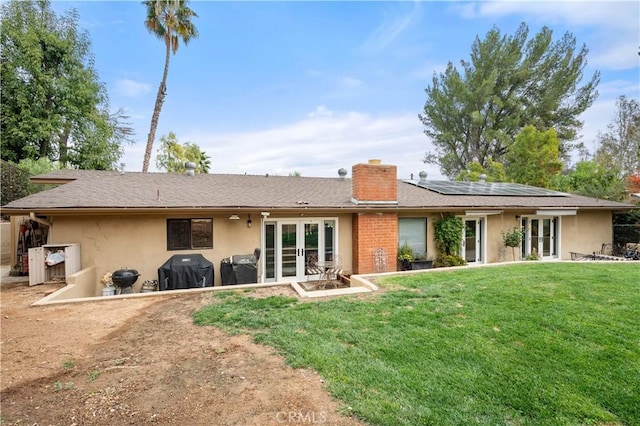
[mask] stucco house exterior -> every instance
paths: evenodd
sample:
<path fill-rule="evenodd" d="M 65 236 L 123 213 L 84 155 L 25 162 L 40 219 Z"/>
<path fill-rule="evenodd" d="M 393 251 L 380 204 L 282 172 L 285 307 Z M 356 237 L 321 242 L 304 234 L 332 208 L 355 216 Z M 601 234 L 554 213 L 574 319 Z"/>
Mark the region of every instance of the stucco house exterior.
<path fill-rule="evenodd" d="M 257 175 L 199 174 L 193 176 L 176 174 L 77 170 L 62 170 L 34 177 L 33 182 L 61 184 L 56 187 L 12 202 L 2 207 L 2 213 L 14 217 L 29 217 L 48 227 L 48 244 L 77 244 L 80 248 L 81 263 L 87 279 L 97 281 L 104 274 L 124 267 L 138 270 L 141 278 L 137 283 L 158 278 L 158 268 L 175 253 L 199 253 L 215 265 L 215 286 L 221 285 L 220 262 L 229 256 L 260 251 L 257 282 L 307 281 L 306 263 L 310 253 L 325 261 L 340 255 L 344 272 L 361 274 L 396 270 L 398 246 L 407 241 L 416 251 L 436 256 L 432 225 L 442 214 L 451 213 L 461 217 L 464 223 L 462 256 L 470 263 L 490 263 L 512 260 L 512 253 L 503 246 L 502 233 L 514 227 L 522 227 L 526 234 L 519 256 L 536 251 L 543 261 L 570 259 L 570 252 L 591 252 L 612 241 L 612 211 L 631 209 L 631 205 L 510 184 L 430 181 L 421 176 L 419 181 L 398 180 L 396 167 L 371 160 L 353 166 L 350 179 L 343 170 L 336 178 Z"/>

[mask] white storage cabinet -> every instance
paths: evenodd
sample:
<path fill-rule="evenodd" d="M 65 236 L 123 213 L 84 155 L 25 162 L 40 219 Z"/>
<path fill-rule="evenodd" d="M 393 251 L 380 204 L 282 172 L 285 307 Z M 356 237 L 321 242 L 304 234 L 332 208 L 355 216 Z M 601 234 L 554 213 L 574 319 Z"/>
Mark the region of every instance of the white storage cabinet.
<path fill-rule="evenodd" d="M 57 280 L 66 282 L 66 277 L 81 270 L 80 244 L 50 244 L 35 248 L 28 249 L 29 265 L 29 285 L 31 286 L 44 283 L 48 281 Z M 65 255 L 65 261 L 48 267 L 45 262 L 47 256 L 47 252 L 56 252 L 63 249 Z"/>

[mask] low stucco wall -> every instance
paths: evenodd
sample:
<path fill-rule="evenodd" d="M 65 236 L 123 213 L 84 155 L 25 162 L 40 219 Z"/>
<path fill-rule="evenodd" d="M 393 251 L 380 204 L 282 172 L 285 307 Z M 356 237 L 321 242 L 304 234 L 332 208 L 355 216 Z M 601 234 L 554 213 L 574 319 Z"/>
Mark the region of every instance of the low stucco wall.
<path fill-rule="evenodd" d="M 66 277 L 66 286 L 37 302 L 36 304 L 43 304 L 70 299 L 89 298 L 101 295 L 102 289 L 102 285 L 98 281 L 96 277 L 96 268 L 92 266 L 93 267 L 86 268 L 76 273 Z"/>
<path fill-rule="evenodd" d="M 235 285 L 231 287 L 227 286 L 195 288 L 165 291 L 158 291 L 142 293 L 131 293 L 116 295 L 102 296 L 102 285 L 100 285 L 100 296 L 78 296 L 79 293 L 90 293 L 91 284 L 87 282 L 79 283 L 78 289 L 73 285 L 68 285 L 46 297 L 31 304 L 31 306 L 42 306 L 56 304 L 79 303 L 119 300 L 135 298 L 164 297 L 174 297 L 177 295 L 185 293 L 197 293 L 251 289 L 263 288 L 281 286 L 292 286 L 290 282 L 250 284 Z"/>

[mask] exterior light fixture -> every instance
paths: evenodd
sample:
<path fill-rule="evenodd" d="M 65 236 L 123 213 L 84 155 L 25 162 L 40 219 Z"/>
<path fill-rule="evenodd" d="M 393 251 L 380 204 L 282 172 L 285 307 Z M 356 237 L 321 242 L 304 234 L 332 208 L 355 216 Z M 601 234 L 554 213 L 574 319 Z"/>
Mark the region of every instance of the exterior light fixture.
<path fill-rule="evenodd" d="M 229 219 L 232 220 L 238 220 L 241 218 L 236 214 L 234 214 L 230 216 Z"/>
<path fill-rule="evenodd" d="M 249 213 L 247 221 L 247 227 L 250 228 L 251 228 L 252 224 L 251 216 Z"/>

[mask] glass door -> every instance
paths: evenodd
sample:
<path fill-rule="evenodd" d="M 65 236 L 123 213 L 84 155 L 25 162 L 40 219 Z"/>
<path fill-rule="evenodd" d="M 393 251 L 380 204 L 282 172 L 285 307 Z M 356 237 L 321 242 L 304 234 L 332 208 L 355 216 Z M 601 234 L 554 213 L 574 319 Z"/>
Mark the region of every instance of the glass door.
<path fill-rule="evenodd" d="M 483 262 L 483 233 L 482 226 L 484 221 L 481 219 L 465 219 L 463 231 L 461 256 L 469 263 L 478 262 Z"/>
<path fill-rule="evenodd" d="M 265 281 L 275 281 L 276 277 L 276 261 L 277 257 L 276 236 L 276 222 L 265 222 L 264 229 L 264 238 L 265 246 L 263 252 Z"/>
<path fill-rule="evenodd" d="M 553 249 L 553 234 L 552 225 L 553 219 L 546 218 L 542 220 L 541 234 L 540 241 L 540 248 L 539 253 L 541 253 L 543 257 L 550 257 L 555 255 L 555 251 Z"/>
<path fill-rule="evenodd" d="M 548 259 L 557 257 L 557 238 L 556 240 L 558 222 L 556 217 L 535 217 L 533 218 L 523 218 L 522 224 L 525 235 L 524 242 L 522 246 L 522 254 L 524 259 L 531 255 L 537 258 Z"/>
<path fill-rule="evenodd" d="M 278 237 L 280 258 L 278 273 L 278 280 L 285 280 L 291 277 L 296 277 L 298 272 L 298 258 L 300 254 L 300 250 L 298 246 L 298 223 L 279 223 L 279 239 Z"/>
<path fill-rule="evenodd" d="M 289 281 L 315 279 L 314 275 L 307 277 L 307 265 L 311 262 L 324 261 L 328 250 L 324 245 L 326 240 L 325 235 L 327 226 L 323 227 L 323 220 L 305 220 L 285 220 L 274 222 L 273 225 L 277 234 L 274 238 L 277 242 L 272 262 L 267 258 L 265 266 L 265 276 L 266 280 Z M 265 243 L 269 242 L 270 227 L 272 223 L 267 223 L 265 231 Z M 331 243 L 328 247 L 330 254 L 333 250 L 333 238 L 331 233 Z M 270 247 L 266 247 L 268 253 Z"/>
<path fill-rule="evenodd" d="M 322 255 L 319 250 L 319 242 L 320 236 L 319 227 L 319 223 L 304 223 L 304 246 L 302 252 L 302 258 L 298 275 L 303 276 L 307 279 L 317 279 L 317 277 L 313 275 L 308 276 L 308 270 L 307 265 L 312 264 L 316 267 L 317 262 L 323 260 Z"/>
<path fill-rule="evenodd" d="M 540 244 L 541 240 L 540 235 L 541 230 L 540 225 L 540 220 L 536 218 L 537 219 L 531 219 L 530 224 L 530 249 L 529 254 L 540 254 Z"/>

